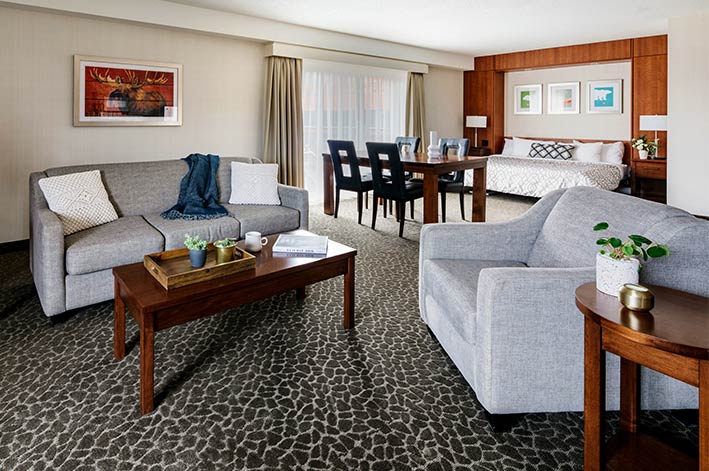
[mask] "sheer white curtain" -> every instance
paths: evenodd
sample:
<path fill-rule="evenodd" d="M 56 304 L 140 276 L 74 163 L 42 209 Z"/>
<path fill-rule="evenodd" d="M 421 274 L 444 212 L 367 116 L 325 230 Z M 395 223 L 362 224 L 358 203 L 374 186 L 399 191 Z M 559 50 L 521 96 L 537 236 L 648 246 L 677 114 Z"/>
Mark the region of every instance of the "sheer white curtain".
<path fill-rule="evenodd" d="M 403 71 L 312 60 L 303 60 L 303 85 L 304 167 L 305 187 L 309 192 L 310 203 L 321 202 L 323 198 L 322 177 L 322 153 L 328 152 L 327 139 L 352 140 L 359 152 L 366 153 L 365 142 L 393 142 L 397 136 L 403 135 L 405 127 L 407 71 Z M 342 196 L 349 196 L 346 191 Z"/>

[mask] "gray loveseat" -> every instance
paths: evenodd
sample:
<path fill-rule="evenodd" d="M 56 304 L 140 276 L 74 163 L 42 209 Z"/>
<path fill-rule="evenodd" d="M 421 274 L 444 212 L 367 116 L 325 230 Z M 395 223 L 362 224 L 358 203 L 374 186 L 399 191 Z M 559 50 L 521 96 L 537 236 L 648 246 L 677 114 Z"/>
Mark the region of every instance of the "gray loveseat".
<path fill-rule="evenodd" d="M 484 408 L 491 414 L 573 411 L 583 411 L 583 317 L 576 307 L 574 292 L 579 285 L 595 280 L 596 233 L 591 230 L 597 222 L 608 221 L 612 232 L 623 236 L 638 233 L 669 246 L 672 255 L 648 263 L 641 275 L 641 282 L 670 287 L 709 297 L 709 223 L 678 209 L 620 194 L 586 187 L 551 192 L 518 219 L 502 223 L 460 224 L 436 224 L 424 226 L 421 234 L 419 302 L 422 317 L 474 391 Z M 641 374 L 642 407 L 649 409 L 680 409 L 697 407 L 697 389 L 644 368 Z M 607 354 L 607 408 L 619 408 L 619 360 L 616 355 Z"/>
<path fill-rule="evenodd" d="M 185 233 L 197 234 L 210 241 L 228 237 L 243 237 L 247 231 L 258 231 L 265 234 L 308 228 L 308 195 L 306 190 L 283 185 L 278 188 L 282 206 L 248 205 L 229 205 L 228 201 L 231 193 L 231 161 L 259 164 L 259 159 L 241 157 L 222 157 L 219 162 L 218 181 L 221 202 L 229 212 L 230 216 L 208 220 L 165 220 L 159 214 L 175 204 L 178 198 L 180 182 L 187 170 L 186 162 L 179 160 L 60 167 L 30 174 L 30 265 L 44 313 L 49 317 L 77 308 L 108 300 L 113 298 L 113 278 L 111 269 L 116 266 L 142 261 L 145 254 L 182 247 Z M 119 216 L 118 220 L 64 237 L 61 222 L 49 208 L 38 183 L 40 178 L 99 169 L 108 194 Z"/>

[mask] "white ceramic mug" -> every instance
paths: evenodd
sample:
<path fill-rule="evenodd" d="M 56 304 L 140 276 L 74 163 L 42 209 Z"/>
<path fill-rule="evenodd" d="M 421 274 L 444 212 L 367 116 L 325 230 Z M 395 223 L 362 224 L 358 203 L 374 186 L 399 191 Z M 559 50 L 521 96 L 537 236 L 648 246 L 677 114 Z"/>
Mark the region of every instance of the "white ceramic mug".
<path fill-rule="evenodd" d="M 268 240 L 266 237 L 262 237 L 260 232 L 250 231 L 245 234 L 245 249 L 249 252 L 259 252 L 262 248 L 264 246 L 268 244 Z"/>

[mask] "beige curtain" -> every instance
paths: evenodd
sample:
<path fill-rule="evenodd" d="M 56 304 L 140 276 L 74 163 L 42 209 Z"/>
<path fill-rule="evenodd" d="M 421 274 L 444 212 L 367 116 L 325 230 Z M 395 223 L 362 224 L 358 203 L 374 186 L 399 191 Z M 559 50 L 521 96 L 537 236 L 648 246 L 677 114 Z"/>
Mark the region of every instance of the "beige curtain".
<path fill-rule="evenodd" d="M 406 103 L 406 117 L 405 124 L 407 136 L 417 136 L 421 138 L 421 145 L 419 149 L 420 152 L 425 152 L 426 147 L 425 124 L 425 115 L 423 74 L 410 72 L 408 76 Z"/>
<path fill-rule="evenodd" d="M 265 85 L 264 144 L 263 148 L 264 162 L 279 164 L 279 181 L 284 184 L 301 187 L 304 185 L 302 94 L 302 59 L 272 56 L 267 58 L 267 63 Z"/>

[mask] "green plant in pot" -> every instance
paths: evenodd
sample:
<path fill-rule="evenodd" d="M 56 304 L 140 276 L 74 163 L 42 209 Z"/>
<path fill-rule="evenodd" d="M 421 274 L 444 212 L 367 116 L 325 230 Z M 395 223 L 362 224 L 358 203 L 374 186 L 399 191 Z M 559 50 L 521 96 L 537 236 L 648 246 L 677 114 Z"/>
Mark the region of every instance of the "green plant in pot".
<path fill-rule="evenodd" d="M 633 234 L 623 240 L 617 237 L 601 237 L 595 243 L 601 248 L 596 258 L 596 281 L 597 289 L 607 294 L 617 297 L 620 289 L 624 284 L 630 283 L 637 284 L 639 280 L 639 273 L 642 268 L 641 259 L 645 262 L 652 258 L 657 258 L 669 255 L 669 250 L 667 246 L 654 243 L 645 236 Z M 600 222 L 593 227 L 593 231 L 606 231 L 609 227 L 608 222 Z"/>
<path fill-rule="evenodd" d="M 225 238 L 225 239 L 214 242 L 215 247 L 217 252 L 217 258 L 216 263 L 219 264 L 226 263 L 234 260 L 236 243 L 234 239 Z"/>
<path fill-rule="evenodd" d="M 187 249 L 189 249 L 189 254 L 191 266 L 195 268 L 200 268 L 204 266 L 206 262 L 207 247 L 208 243 L 206 240 L 202 240 L 199 235 L 196 234 L 192 236 L 188 234 L 185 234 L 184 244 Z"/>
<path fill-rule="evenodd" d="M 645 135 L 632 140 L 631 143 L 632 147 L 638 150 L 639 159 L 643 160 L 656 155 L 658 145 L 655 142 L 649 141 L 647 137 Z"/>

